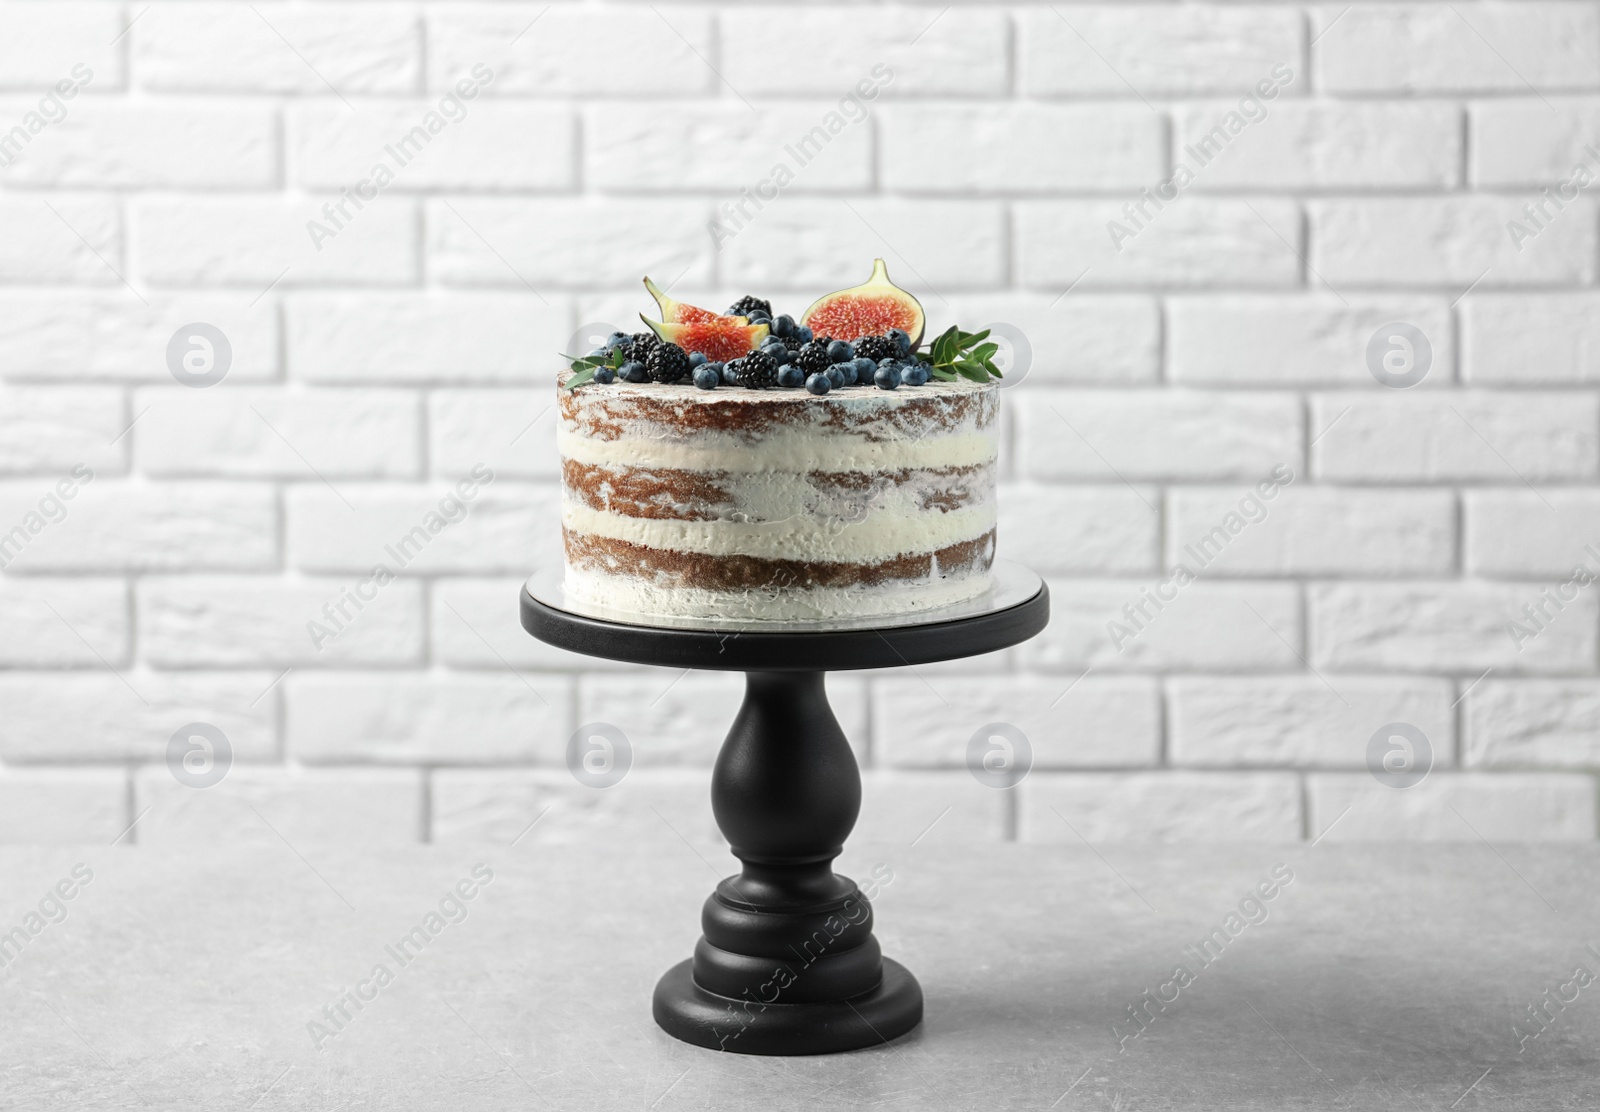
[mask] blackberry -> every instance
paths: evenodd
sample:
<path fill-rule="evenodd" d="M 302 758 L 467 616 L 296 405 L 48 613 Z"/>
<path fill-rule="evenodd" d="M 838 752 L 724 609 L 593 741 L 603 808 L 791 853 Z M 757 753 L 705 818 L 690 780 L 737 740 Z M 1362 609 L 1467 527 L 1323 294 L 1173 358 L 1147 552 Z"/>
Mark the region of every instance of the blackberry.
<path fill-rule="evenodd" d="M 688 354 L 680 347 L 673 343 L 659 343 L 650 353 L 646 362 L 646 368 L 650 378 L 657 383 L 676 383 L 687 379 L 692 371 Z"/>
<path fill-rule="evenodd" d="M 870 359 L 875 363 L 884 358 L 899 354 L 893 341 L 887 336 L 872 335 L 859 338 L 853 344 L 855 356 Z"/>
<path fill-rule="evenodd" d="M 751 312 L 758 311 L 765 313 L 770 320 L 771 316 L 771 305 L 769 301 L 747 295 L 741 298 L 726 310 L 726 315 L 748 317 Z"/>
<path fill-rule="evenodd" d="M 738 384 L 746 388 L 761 389 L 777 385 L 778 381 L 778 365 L 771 355 L 757 350 L 736 361 L 737 367 L 735 373 Z"/>
<path fill-rule="evenodd" d="M 650 354 L 660 343 L 659 337 L 652 332 L 634 333 L 624 344 L 624 359 L 629 361 L 646 362 Z"/>
<path fill-rule="evenodd" d="M 828 355 L 826 341 L 821 342 L 815 341 L 802 345 L 794 361 L 807 375 L 824 372 L 834 361 Z"/>

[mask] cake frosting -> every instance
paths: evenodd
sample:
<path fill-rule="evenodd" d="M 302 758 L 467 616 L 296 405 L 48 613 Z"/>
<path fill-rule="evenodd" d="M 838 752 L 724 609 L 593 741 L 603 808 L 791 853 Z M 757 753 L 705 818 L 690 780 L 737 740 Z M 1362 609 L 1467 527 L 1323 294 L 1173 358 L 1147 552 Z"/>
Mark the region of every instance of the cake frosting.
<path fill-rule="evenodd" d="M 784 621 L 899 614 L 965 602 L 988 591 L 995 543 L 999 395 L 994 383 L 934 382 L 906 390 L 845 390 L 820 396 L 796 390 L 700 390 L 689 384 L 616 382 L 604 388 L 558 389 L 565 579 L 567 597 L 615 611 L 664 616 Z"/>

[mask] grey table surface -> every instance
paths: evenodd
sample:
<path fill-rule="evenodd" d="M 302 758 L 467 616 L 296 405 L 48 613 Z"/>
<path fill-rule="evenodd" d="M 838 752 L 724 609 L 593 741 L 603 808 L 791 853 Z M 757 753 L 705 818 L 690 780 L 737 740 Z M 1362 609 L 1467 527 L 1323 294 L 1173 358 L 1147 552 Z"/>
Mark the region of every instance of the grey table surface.
<path fill-rule="evenodd" d="M 888 878 L 876 899 L 883 948 L 918 974 L 926 994 L 926 1021 L 915 1034 L 882 1048 L 825 1058 L 762 1058 L 710 1052 L 675 1042 L 653 1026 L 648 1005 L 657 975 L 689 953 L 698 932 L 698 908 L 728 857 L 665 841 L 657 845 L 438 847 L 377 851 L 260 848 L 172 853 L 139 847 L 0 852 L 0 930 L 38 928 L 0 972 L 0 1107 L 92 1109 L 784 1109 L 874 1106 L 939 1109 L 1443 1109 L 1600 1107 L 1600 984 L 1585 988 L 1576 968 L 1600 972 L 1596 894 L 1600 855 L 1594 847 L 1105 846 L 851 847 L 840 871 Z M 389 950 L 479 864 L 494 875 L 403 967 Z M 1207 966 L 1190 950 L 1236 908 L 1281 865 L 1294 874 Z M 383 964 L 393 976 L 335 1029 L 325 1011 Z M 80 862 L 94 875 L 45 916 L 26 918 Z M 1549 1016 L 1538 1038 L 1517 1039 L 1535 1030 L 1527 1009 L 1541 1000 Z M 1150 1018 L 1135 1038 L 1127 1009 L 1142 1002 Z"/>

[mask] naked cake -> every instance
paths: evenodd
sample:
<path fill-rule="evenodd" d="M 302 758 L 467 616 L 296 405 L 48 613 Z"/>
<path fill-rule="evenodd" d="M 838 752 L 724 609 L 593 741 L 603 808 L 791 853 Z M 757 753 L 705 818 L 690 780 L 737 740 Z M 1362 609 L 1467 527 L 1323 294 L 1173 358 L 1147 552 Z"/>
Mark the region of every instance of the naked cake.
<path fill-rule="evenodd" d="M 989 590 L 995 540 L 999 399 L 994 347 L 983 334 L 951 329 L 921 351 L 921 308 L 907 295 L 887 300 L 873 284 L 888 281 L 880 262 L 872 283 L 819 300 L 798 322 L 749 297 L 721 315 L 673 302 L 650 285 L 665 318 L 648 333 L 614 335 L 560 376 L 558 443 L 562 470 L 566 592 L 570 598 L 616 612 L 689 618 L 789 621 L 887 615 L 934 609 L 973 599 Z"/>

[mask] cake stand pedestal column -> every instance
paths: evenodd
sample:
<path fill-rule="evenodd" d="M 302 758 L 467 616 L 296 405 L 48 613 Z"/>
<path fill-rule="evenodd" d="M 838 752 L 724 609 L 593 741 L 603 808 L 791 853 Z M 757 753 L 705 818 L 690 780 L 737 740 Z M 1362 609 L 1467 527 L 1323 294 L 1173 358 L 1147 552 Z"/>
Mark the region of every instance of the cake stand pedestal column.
<path fill-rule="evenodd" d="M 858 815 L 862 784 L 853 752 L 827 701 L 821 659 L 837 670 L 907 666 L 995 651 L 1033 637 L 1048 620 L 1048 593 L 1038 577 L 1014 565 L 997 564 L 995 590 L 975 603 L 875 622 L 645 625 L 566 602 L 558 581 L 530 580 L 521 597 L 522 625 L 535 637 L 574 652 L 639 663 L 746 673 L 746 696 L 719 754 L 712 777 L 712 810 L 742 870 L 720 883 L 702 908 L 702 937 L 692 957 L 668 970 L 656 987 L 652 1012 L 659 1025 L 681 1040 L 717 1050 L 774 1055 L 829 1053 L 879 1045 L 910 1031 L 922 1020 L 922 990 L 909 971 L 880 952 L 871 904 L 853 881 L 831 870 Z"/>

